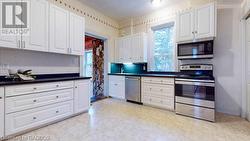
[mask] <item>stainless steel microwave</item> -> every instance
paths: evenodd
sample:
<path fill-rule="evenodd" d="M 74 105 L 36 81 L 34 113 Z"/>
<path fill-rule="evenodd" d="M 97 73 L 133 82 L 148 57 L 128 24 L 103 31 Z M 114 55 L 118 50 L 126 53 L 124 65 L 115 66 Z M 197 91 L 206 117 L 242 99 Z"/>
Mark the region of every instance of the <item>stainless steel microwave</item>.
<path fill-rule="evenodd" d="M 213 40 L 209 41 L 206 41 L 193 43 L 179 44 L 178 43 L 177 56 L 179 60 L 190 59 L 209 59 L 213 58 Z"/>

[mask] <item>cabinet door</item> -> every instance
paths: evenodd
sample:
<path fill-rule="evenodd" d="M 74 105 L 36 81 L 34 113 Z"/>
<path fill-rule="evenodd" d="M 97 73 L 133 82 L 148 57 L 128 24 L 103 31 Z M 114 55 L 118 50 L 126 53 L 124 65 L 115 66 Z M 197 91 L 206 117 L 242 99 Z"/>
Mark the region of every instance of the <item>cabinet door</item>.
<path fill-rule="evenodd" d="M 123 55 L 124 61 L 125 63 L 129 63 L 133 61 L 132 58 L 132 50 L 131 41 L 131 37 L 125 37 L 123 40 L 123 53 L 124 57 Z"/>
<path fill-rule="evenodd" d="M 141 43 L 141 38 L 140 34 L 135 34 L 137 35 L 133 35 L 131 39 L 131 50 L 132 62 L 140 62 L 140 57 L 142 57 L 142 53 L 143 51 Z"/>
<path fill-rule="evenodd" d="M 200 7 L 196 9 L 195 10 L 195 33 L 196 39 L 207 38 L 211 37 L 215 37 L 215 4 L 213 3 L 211 4 L 210 4 Z"/>
<path fill-rule="evenodd" d="M 191 40 L 195 39 L 194 38 L 194 11 L 192 10 L 185 12 L 178 15 L 177 18 L 177 38 L 178 42 L 186 41 Z"/>
<path fill-rule="evenodd" d="M 90 106 L 90 80 L 80 80 L 82 81 L 77 81 L 75 82 L 74 97 L 74 113 L 77 114 L 75 113 L 80 113 L 88 110 Z"/>
<path fill-rule="evenodd" d="M 123 38 L 119 38 L 121 39 L 118 39 L 118 52 L 119 56 L 118 54 L 119 58 L 118 56 L 119 59 L 118 59 L 120 63 L 126 62 L 125 61 L 125 54 L 124 56 L 125 52 L 124 50 L 125 44 L 125 42 Z"/>
<path fill-rule="evenodd" d="M 125 99 L 125 77 L 123 76 L 109 76 L 109 96 L 116 98 L 123 99 Z"/>
<path fill-rule="evenodd" d="M 49 7 L 48 2 L 43 0 L 29 0 L 30 4 L 30 18 L 29 16 L 30 23 L 30 35 L 28 36 L 23 36 L 22 39 L 24 43 L 22 46 L 22 48 L 30 50 L 41 51 L 48 51 L 48 40 L 49 36 L 48 25 L 49 24 L 48 22 L 49 16 L 48 18 Z"/>
<path fill-rule="evenodd" d="M 60 53 L 69 53 L 69 11 L 65 10 L 61 8 L 51 4 L 50 7 L 50 24 L 49 28 L 50 40 L 49 46 L 50 44 L 50 48 L 49 48 L 51 52 Z"/>
<path fill-rule="evenodd" d="M 4 134 L 4 88 L 0 88 L 0 139 L 3 138 Z"/>
<path fill-rule="evenodd" d="M 84 53 L 84 44 L 85 28 L 85 22 L 84 18 L 72 13 L 70 13 L 70 53 L 74 55 L 83 55 Z"/>
<path fill-rule="evenodd" d="M 0 48 L 4 47 L 5 48 L 20 48 L 20 40 L 17 40 L 19 39 L 15 36 L 2 36 L 0 33 Z"/>

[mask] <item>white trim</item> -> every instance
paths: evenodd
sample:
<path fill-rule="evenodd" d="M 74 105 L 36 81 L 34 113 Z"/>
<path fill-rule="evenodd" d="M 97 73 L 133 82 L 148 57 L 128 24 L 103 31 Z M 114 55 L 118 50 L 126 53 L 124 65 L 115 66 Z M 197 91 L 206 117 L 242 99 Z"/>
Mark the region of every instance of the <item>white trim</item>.
<path fill-rule="evenodd" d="M 246 21 L 244 20 L 242 20 L 240 24 L 241 27 L 240 28 L 241 34 L 240 34 L 242 41 L 241 39 L 242 49 L 242 83 L 241 81 L 242 85 L 242 96 L 241 102 L 242 100 L 241 108 L 242 106 L 241 111 L 241 116 L 242 118 L 246 118 L 247 114 L 247 109 L 248 111 L 247 104 L 247 87 L 246 70 L 246 41 Z"/>
<path fill-rule="evenodd" d="M 109 76 L 108 78 L 109 66 L 109 48 L 110 48 L 109 46 L 111 39 L 109 36 L 101 34 L 101 33 L 93 31 L 93 30 L 86 28 L 85 35 L 91 36 L 96 38 L 104 40 L 104 95 L 107 96 L 109 95 L 109 86 L 108 82 Z M 84 64 L 83 59 L 80 64 L 80 68 L 82 68 L 79 70 L 83 70 L 84 68 Z"/>
<path fill-rule="evenodd" d="M 249 122 L 250 120 L 250 112 L 249 111 L 247 118 Z"/>

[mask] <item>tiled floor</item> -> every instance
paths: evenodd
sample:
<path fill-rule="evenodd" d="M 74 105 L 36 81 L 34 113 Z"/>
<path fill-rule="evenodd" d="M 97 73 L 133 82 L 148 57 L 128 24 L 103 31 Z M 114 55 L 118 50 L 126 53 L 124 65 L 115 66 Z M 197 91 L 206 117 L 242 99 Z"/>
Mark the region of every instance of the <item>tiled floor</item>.
<path fill-rule="evenodd" d="M 216 123 L 212 123 L 176 115 L 174 113 L 163 110 L 151 108 L 146 106 L 137 105 L 113 99 L 106 99 L 93 104 L 89 114 L 84 114 L 34 131 L 24 135 L 12 139 L 12 141 L 26 141 L 28 137 L 31 139 L 27 141 L 37 141 L 32 137 L 42 138 L 40 137 L 48 137 L 46 141 L 250 141 L 250 123 L 240 118 L 231 116 L 227 116 L 220 114 L 218 115 Z"/>

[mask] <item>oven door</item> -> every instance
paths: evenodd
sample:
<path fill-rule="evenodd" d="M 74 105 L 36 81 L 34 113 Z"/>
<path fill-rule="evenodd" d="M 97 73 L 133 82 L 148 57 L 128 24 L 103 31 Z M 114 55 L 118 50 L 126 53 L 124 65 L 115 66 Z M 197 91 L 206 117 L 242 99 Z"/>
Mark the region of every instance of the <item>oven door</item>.
<path fill-rule="evenodd" d="M 179 44 L 178 47 L 178 59 L 192 59 L 209 58 L 213 58 L 213 41 L 209 41 L 205 42 L 196 43 L 184 44 Z"/>
<path fill-rule="evenodd" d="M 193 80 L 182 80 L 178 81 L 178 79 L 175 83 L 175 95 L 180 97 L 184 97 L 198 99 L 213 101 L 215 101 L 215 86 L 214 82 L 202 82 L 198 80 L 199 81 Z"/>

